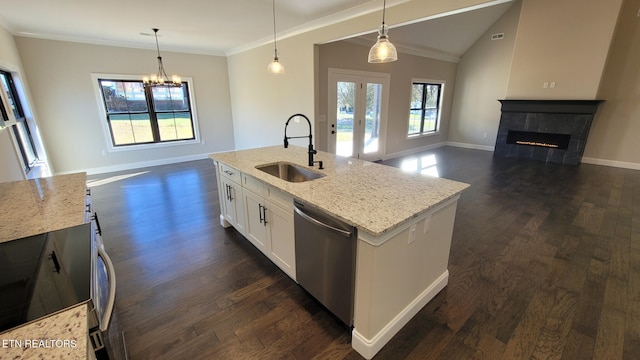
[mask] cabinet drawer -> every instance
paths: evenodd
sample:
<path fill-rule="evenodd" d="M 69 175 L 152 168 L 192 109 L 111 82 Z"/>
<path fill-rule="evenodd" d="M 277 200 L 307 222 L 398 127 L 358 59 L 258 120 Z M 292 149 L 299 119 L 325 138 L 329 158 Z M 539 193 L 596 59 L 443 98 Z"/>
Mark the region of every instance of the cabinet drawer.
<path fill-rule="evenodd" d="M 289 211 L 290 209 L 292 212 L 293 201 L 292 197 L 284 192 L 271 186 L 266 185 L 266 198 L 271 202 L 279 206 L 285 210 Z"/>
<path fill-rule="evenodd" d="M 241 183 L 241 172 L 232 167 L 226 165 L 222 163 L 219 163 L 219 167 L 220 173 L 223 177 L 224 176 L 237 183 Z"/>
<path fill-rule="evenodd" d="M 242 186 L 247 189 L 251 190 L 253 192 L 258 195 L 263 196 L 264 188 L 264 183 L 261 181 L 245 174 L 243 174 L 242 177 Z"/>

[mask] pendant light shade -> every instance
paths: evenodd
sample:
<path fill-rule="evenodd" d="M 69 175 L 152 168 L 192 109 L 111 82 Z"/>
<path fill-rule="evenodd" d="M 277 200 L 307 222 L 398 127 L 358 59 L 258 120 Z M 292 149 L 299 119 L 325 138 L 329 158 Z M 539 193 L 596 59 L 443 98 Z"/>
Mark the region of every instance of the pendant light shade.
<path fill-rule="evenodd" d="M 275 0 L 272 0 L 273 18 L 274 45 L 274 57 L 272 62 L 268 66 L 268 72 L 275 74 L 284 74 L 285 72 L 284 66 L 279 62 L 277 47 L 276 36 L 276 27 L 275 4 Z"/>
<path fill-rule="evenodd" d="M 372 46 L 369 52 L 368 59 L 368 63 L 384 63 L 396 61 L 398 59 L 396 47 L 389 41 L 388 36 L 388 29 L 385 23 L 386 0 L 385 0 L 383 4 L 383 15 L 382 24 L 378 31 L 378 35 L 376 43 Z"/>

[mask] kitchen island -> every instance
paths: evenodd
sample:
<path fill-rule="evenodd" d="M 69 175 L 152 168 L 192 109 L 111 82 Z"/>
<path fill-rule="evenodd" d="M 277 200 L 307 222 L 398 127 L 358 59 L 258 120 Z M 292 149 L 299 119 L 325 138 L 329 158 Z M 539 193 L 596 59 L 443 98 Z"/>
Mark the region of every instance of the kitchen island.
<path fill-rule="evenodd" d="M 0 242 L 4 242 L 79 225 L 88 221 L 86 178 L 85 172 L 37 179 L 0 183 L 0 211 L 3 215 L 3 219 L 0 223 Z M 87 305 L 83 303 L 48 316 L 0 333 L 0 359 L 28 359 L 47 358 L 70 359 L 86 359 L 88 346 L 87 341 Z"/>
<path fill-rule="evenodd" d="M 216 169 L 222 214 L 220 218 L 223 226 L 233 226 L 295 281 L 295 259 L 293 227 L 293 200 L 303 202 L 357 228 L 356 270 L 352 347 L 369 360 L 429 301 L 446 286 L 448 279 L 447 266 L 456 207 L 460 194 L 469 185 L 451 180 L 406 173 L 395 168 L 318 151 L 315 159 L 323 161 L 324 169 L 306 166 L 307 152 L 306 148 L 274 146 L 263 148 L 212 154 Z M 260 170 L 255 167 L 284 161 L 317 173 L 323 177 L 303 182 L 289 182 Z M 262 231 L 262 226 L 255 226 L 259 220 L 266 230 L 264 237 L 255 231 Z"/>

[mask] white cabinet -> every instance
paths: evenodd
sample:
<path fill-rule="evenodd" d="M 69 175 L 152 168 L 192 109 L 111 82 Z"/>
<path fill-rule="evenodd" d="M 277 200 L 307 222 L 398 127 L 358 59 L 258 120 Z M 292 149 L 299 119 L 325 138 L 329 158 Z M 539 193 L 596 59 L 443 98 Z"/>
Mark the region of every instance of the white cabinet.
<path fill-rule="evenodd" d="M 268 201 L 267 215 L 269 227 L 268 252 L 268 257 L 294 280 L 296 279 L 295 262 L 294 217 L 292 213 L 281 208 Z"/>
<path fill-rule="evenodd" d="M 219 175 L 218 179 L 220 184 L 218 189 L 220 196 L 221 215 L 222 225 L 226 227 L 232 226 L 241 233 L 245 235 L 245 215 L 243 203 L 243 194 L 242 187 L 235 180 L 240 178 L 240 172 L 223 164 L 220 164 Z"/>
<path fill-rule="evenodd" d="M 242 180 L 244 191 L 244 203 L 246 214 L 246 237 L 273 262 L 292 278 L 295 280 L 295 248 L 293 214 L 292 206 L 293 200 L 290 196 L 243 173 Z"/>
<path fill-rule="evenodd" d="M 216 169 L 221 211 L 221 224 L 225 227 L 232 226 L 242 234 L 255 246 L 295 281 L 295 250 L 293 212 L 293 197 L 277 189 L 222 163 L 216 163 Z"/>
<path fill-rule="evenodd" d="M 259 250 L 268 255 L 267 246 L 268 229 L 267 228 L 268 222 L 265 222 L 266 208 L 266 203 L 262 197 L 247 189 L 244 192 L 244 205 L 246 213 L 246 231 L 245 235 L 249 241 L 253 243 Z"/>

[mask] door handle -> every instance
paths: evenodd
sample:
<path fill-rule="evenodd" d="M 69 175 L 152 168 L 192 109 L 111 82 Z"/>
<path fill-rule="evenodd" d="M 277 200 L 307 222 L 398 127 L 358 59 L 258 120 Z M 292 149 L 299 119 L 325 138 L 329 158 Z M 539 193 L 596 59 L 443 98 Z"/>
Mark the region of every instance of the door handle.
<path fill-rule="evenodd" d="M 262 206 L 263 216 L 263 223 L 266 228 L 268 222 L 267 219 L 266 214 L 267 208 L 264 206 Z"/>
<path fill-rule="evenodd" d="M 260 223 L 263 223 L 264 221 L 263 213 L 262 209 L 263 207 L 260 203 L 259 206 L 259 213 Z"/>

